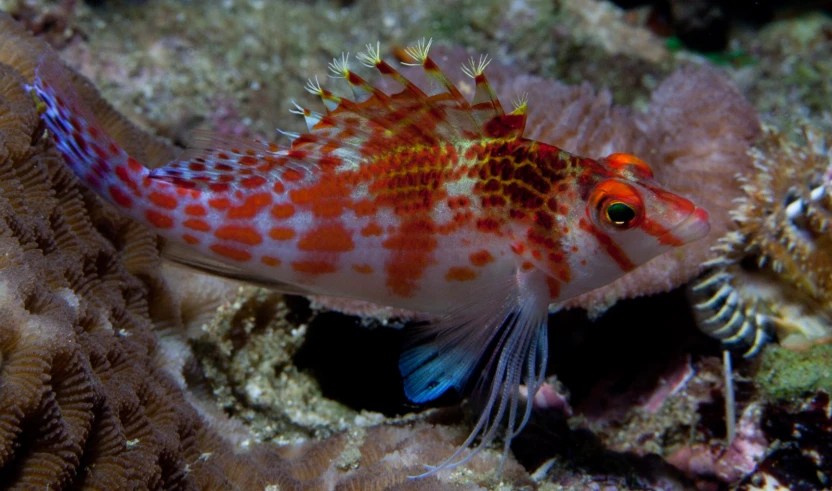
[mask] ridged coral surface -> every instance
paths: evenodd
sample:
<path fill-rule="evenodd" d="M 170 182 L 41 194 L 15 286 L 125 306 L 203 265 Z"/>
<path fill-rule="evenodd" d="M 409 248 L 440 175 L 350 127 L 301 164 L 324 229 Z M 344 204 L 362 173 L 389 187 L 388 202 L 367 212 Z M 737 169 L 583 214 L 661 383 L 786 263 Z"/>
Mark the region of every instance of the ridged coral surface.
<path fill-rule="evenodd" d="M 38 123 L 36 104 L 24 87 L 45 47 L 4 16 L 0 20 L 0 231 L 0 318 L 0 482 L 12 489 L 61 489 L 75 486 L 92 489 L 183 488 L 201 479 L 208 479 L 212 472 L 197 465 L 206 445 L 203 424 L 184 400 L 172 378 L 156 366 L 157 344 L 153 329 L 178 322 L 176 310 L 165 304 L 167 286 L 161 277 L 155 237 L 135 224 L 110 212 L 78 185 Z M 78 88 L 97 113 L 132 147 L 148 156 L 163 149 L 140 135 L 96 97 L 89 84 L 78 79 Z"/>

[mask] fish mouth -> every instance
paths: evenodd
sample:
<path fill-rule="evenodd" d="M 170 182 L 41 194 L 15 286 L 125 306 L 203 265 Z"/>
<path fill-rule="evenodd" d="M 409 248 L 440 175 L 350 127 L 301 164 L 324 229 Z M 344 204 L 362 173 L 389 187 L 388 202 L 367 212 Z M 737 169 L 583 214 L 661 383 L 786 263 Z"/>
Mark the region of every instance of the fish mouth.
<path fill-rule="evenodd" d="M 660 242 L 676 245 L 681 245 L 698 240 L 706 236 L 710 230 L 709 217 L 708 212 L 701 208 L 697 208 L 679 224 L 660 238 Z"/>

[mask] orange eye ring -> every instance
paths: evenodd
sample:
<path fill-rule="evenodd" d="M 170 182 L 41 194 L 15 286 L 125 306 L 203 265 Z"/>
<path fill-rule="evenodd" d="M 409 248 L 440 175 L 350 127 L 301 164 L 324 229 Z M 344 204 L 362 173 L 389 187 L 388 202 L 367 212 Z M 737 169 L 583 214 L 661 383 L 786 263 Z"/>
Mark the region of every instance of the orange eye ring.
<path fill-rule="evenodd" d="M 597 224 L 612 231 L 622 231 L 631 229 L 639 225 L 643 219 L 644 213 L 644 206 L 638 190 L 630 184 L 614 179 L 610 179 L 597 184 L 590 197 L 589 204 L 592 208 L 592 215 Z"/>
<path fill-rule="evenodd" d="M 630 170 L 639 177 L 643 177 L 653 179 L 654 175 L 652 170 L 649 165 L 639 158 L 631 154 L 623 153 L 612 153 L 606 159 L 607 163 L 614 168 L 622 170 Z"/>

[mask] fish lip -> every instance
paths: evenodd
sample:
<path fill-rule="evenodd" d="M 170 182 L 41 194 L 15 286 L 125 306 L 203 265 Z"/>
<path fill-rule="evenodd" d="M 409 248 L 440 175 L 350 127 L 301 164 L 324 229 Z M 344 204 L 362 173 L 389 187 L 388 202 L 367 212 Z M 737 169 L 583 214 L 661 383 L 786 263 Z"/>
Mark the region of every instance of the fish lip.
<path fill-rule="evenodd" d="M 673 243 L 680 245 L 696 241 L 706 236 L 710 232 L 709 216 L 706 210 L 699 208 L 695 208 L 684 220 L 671 230 L 664 234 L 660 239 L 662 242 Z"/>

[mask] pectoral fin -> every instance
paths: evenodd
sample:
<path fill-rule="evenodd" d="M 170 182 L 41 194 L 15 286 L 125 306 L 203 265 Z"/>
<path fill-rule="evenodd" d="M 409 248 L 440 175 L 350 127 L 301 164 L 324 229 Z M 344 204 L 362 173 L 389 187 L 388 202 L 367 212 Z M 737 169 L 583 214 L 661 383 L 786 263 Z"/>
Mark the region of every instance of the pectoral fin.
<path fill-rule="evenodd" d="M 505 437 L 505 456 L 511 440 L 527 422 L 531 411 L 531 403 L 526 401 L 522 419 L 518 420 L 519 387 L 521 382 L 529 386 L 529 393 L 534 394 L 544 378 L 547 359 L 548 292 L 543 272 L 534 271 L 530 273 L 518 273 L 503 283 L 472 297 L 475 301 L 463 306 L 430 325 L 413 327 L 399 363 L 407 397 L 418 404 L 437 398 L 451 387 L 462 393 L 475 370 L 480 372 L 475 392 L 483 409 L 473 431 L 463 446 L 449 458 L 428 473 L 462 464 L 493 440 L 504 417 L 509 421 Z M 481 441 L 469 456 L 459 458 L 460 453 L 480 435 Z"/>

